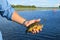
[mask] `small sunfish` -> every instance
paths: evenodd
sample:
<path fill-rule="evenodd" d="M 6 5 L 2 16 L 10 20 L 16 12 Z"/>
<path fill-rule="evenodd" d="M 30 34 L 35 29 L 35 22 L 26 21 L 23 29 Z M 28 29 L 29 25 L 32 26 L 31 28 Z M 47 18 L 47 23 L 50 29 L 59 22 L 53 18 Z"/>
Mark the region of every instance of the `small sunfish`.
<path fill-rule="evenodd" d="M 34 23 L 32 24 L 28 27 L 26 31 L 28 32 L 32 32 L 33 29 L 42 30 L 43 26 L 43 25 L 38 23 Z"/>

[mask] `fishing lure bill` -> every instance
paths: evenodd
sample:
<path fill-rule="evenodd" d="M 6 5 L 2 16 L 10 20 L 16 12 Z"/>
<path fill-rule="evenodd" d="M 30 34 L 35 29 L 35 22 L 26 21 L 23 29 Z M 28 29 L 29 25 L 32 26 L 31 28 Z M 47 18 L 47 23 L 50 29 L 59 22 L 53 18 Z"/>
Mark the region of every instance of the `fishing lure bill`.
<path fill-rule="evenodd" d="M 34 23 L 32 24 L 28 27 L 27 28 L 26 32 L 32 32 L 34 30 L 32 29 L 40 30 L 41 31 L 43 27 L 43 25 L 39 23 Z"/>

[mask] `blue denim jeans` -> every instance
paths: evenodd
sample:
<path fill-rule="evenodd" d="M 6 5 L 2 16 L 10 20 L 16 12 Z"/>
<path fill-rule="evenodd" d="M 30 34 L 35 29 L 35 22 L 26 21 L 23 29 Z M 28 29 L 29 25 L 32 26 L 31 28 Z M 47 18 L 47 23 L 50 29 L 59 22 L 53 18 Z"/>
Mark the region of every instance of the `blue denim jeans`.
<path fill-rule="evenodd" d="M 2 38 L 2 34 L 0 30 L 0 40 L 4 40 Z"/>

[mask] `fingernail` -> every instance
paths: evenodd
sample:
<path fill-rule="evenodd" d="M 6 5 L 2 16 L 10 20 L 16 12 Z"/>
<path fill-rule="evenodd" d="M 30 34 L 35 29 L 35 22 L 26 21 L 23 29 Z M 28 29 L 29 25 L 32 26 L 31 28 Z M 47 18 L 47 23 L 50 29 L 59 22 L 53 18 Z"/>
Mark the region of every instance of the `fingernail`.
<path fill-rule="evenodd" d="M 39 33 L 39 31 L 36 32 Z"/>
<path fill-rule="evenodd" d="M 42 29 L 39 30 L 42 31 Z"/>
<path fill-rule="evenodd" d="M 35 33 L 33 32 L 32 32 L 33 34 Z"/>

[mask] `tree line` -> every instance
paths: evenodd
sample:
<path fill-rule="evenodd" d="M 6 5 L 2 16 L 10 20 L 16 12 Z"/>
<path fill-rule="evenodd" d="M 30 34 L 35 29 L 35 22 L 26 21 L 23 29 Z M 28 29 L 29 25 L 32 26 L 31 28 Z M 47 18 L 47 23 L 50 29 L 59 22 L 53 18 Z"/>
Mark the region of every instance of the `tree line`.
<path fill-rule="evenodd" d="M 19 5 L 10 5 L 14 8 L 36 8 L 36 6 L 32 5 L 33 6 L 29 6 Z"/>

